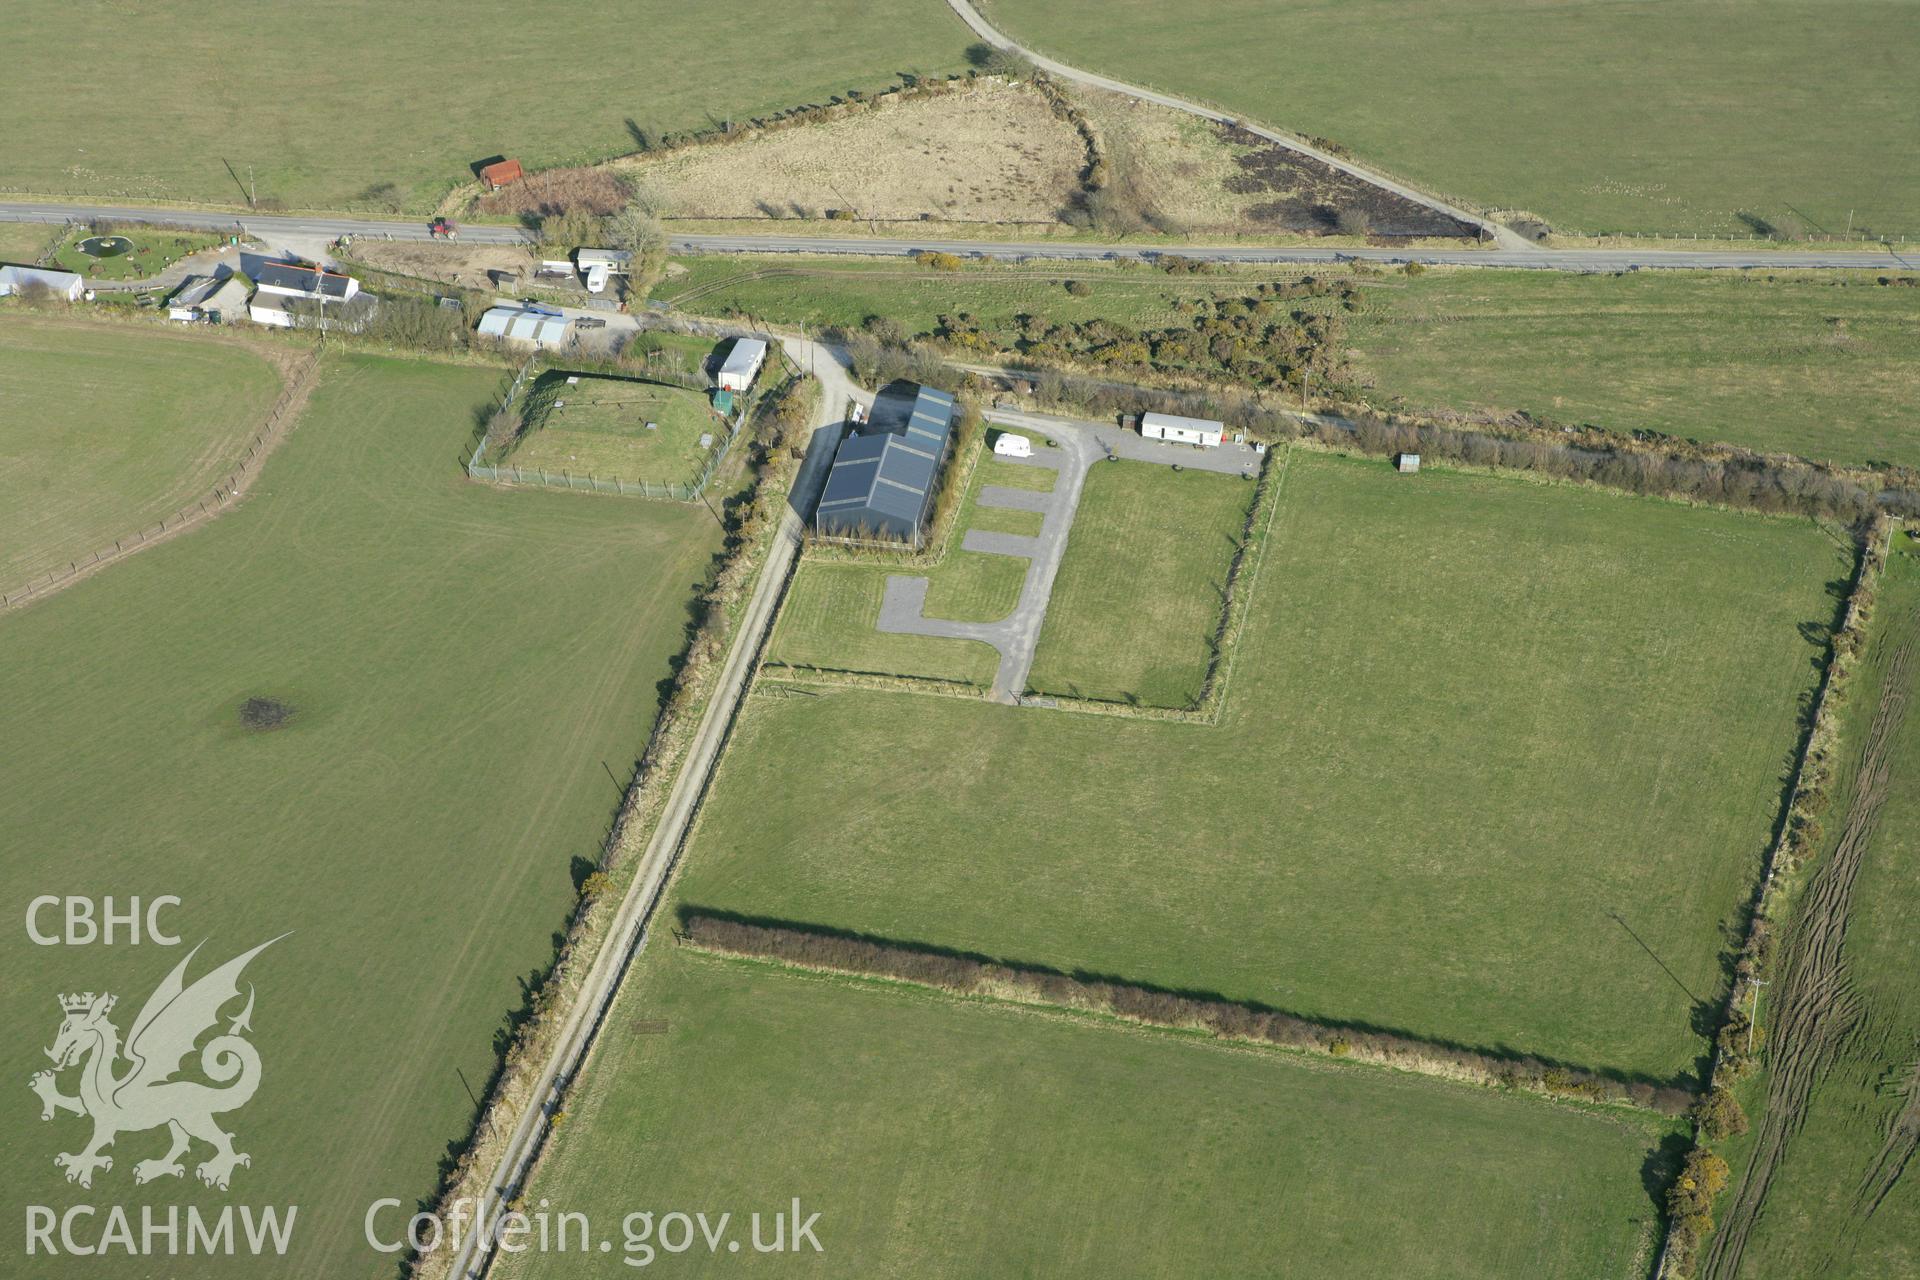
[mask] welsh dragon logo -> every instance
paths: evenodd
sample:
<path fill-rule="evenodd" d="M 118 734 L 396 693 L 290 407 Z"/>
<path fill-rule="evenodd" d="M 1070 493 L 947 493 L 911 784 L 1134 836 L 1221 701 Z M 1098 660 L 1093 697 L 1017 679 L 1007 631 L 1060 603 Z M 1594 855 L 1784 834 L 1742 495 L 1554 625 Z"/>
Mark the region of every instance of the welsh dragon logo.
<path fill-rule="evenodd" d="M 238 979 L 248 963 L 278 938 L 256 947 L 187 985 L 184 974 L 200 947 L 196 946 L 152 993 L 132 1023 L 123 1047 L 117 1027 L 109 1019 L 117 998 L 90 992 L 59 997 L 64 1018 L 48 1055 L 55 1065 L 32 1076 L 30 1086 L 43 1102 L 42 1120 L 50 1120 L 60 1111 L 92 1118 L 93 1136 L 81 1151 L 54 1156 L 68 1181 L 90 1188 L 95 1171 L 112 1171 L 113 1160 L 105 1152 L 121 1133 L 167 1127 L 172 1143 L 164 1156 L 135 1163 L 135 1183 L 185 1174 L 181 1160 L 196 1139 L 213 1147 L 212 1157 L 196 1165 L 200 1181 L 225 1191 L 237 1166 L 250 1165 L 250 1156 L 237 1151 L 214 1117 L 237 1109 L 252 1099 L 262 1075 L 259 1053 L 246 1038 L 255 1000 L 249 984 L 245 1006 L 198 1051 L 200 1072 L 215 1085 L 175 1078 L 202 1035 L 219 1024 L 221 1010 L 240 995 Z M 59 1093 L 58 1073 L 80 1066 L 77 1097 Z"/>

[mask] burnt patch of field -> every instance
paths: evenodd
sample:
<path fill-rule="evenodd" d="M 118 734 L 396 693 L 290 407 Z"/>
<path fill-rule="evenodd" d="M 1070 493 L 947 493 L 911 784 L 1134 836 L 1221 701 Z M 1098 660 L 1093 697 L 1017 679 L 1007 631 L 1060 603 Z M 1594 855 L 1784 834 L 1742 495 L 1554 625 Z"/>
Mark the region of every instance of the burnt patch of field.
<path fill-rule="evenodd" d="M 246 699 L 238 708 L 238 719 L 243 728 L 255 732 L 270 732 L 288 726 L 297 717 L 297 710 L 293 704 L 274 697 L 253 696 Z"/>
<path fill-rule="evenodd" d="M 1264 197 L 1247 209 L 1247 216 L 1257 224 L 1297 233 L 1367 235 L 1394 238 L 1477 238 L 1478 230 L 1475 226 L 1365 181 L 1324 162 L 1282 146 L 1238 126 L 1219 125 L 1221 139 L 1238 151 L 1234 158 L 1235 171 L 1222 185 L 1234 195 Z"/>

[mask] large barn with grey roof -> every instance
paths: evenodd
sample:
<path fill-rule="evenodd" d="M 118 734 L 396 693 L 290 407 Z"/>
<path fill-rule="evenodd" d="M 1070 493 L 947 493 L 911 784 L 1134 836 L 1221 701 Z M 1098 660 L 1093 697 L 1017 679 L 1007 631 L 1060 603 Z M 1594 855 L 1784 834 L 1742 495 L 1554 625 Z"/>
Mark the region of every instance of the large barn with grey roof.
<path fill-rule="evenodd" d="M 886 539 L 920 545 L 931 506 L 935 483 L 950 440 L 955 403 L 951 394 L 912 383 L 895 383 L 878 395 L 865 429 L 850 434 L 841 442 L 815 515 L 816 531 L 831 536 Z"/>

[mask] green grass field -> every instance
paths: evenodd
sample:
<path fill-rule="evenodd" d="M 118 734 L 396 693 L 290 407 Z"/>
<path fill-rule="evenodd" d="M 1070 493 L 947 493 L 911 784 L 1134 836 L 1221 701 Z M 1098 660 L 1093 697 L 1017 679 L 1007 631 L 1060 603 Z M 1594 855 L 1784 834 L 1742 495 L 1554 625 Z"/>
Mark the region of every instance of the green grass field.
<path fill-rule="evenodd" d="M 681 504 L 605 502 L 466 482 L 458 460 L 502 378 L 497 370 L 341 356 L 330 361 L 303 420 L 272 458 L 244 506 L 0 623 L 0 736 L 7 744 L 7 784 L 0 794 L 6 878 L 27 893 L 181 897 L 166 921 L 190 944 L 208 938 L 194 973 L 289 930 L 245 975 L 258 988 L 251 1035 L 265 1066 L 258 1096 L 222 1121 L 253 1160 L 233 1181 L 234 1202 L 300 1206 L 293 1251 L 271 1273 L 314 1280 L 392 1274 L 393 1260 L 365 1247 L 360 1220 L 374 1198 L 428 1196 L 447 1145 L 465 1138 L 494 1061 L 493 1040 L 525 998 L 521 983 L 548 960 L 574 900 L 572 859 L 595 857 L 625 775 L 647 736 L 670 657 L 683 643 L 687 604 L 719 544 L 711 516 Z M 59 991 L 115 991 L 121 1032 L 186 948 L 32 946 L 15 916 L 0 1007 L 12 1027 L 0 1064 L 21 1093 L 0 1129 L 9 1164 L 4 1210 L 19 1223 L 24 1204 L 117 1203 L 216 1203 L 193 1178 L 134 1187 L 131 1165 L 164 1149 L 165 1133 L 123 1134 L 91 1192 L 65 1184 L 52 1159 L 85 1139 L 81 1120 L 42 1124 L 24 1085 L 55 1035 Z M 243 728 L 237 712 L 253 696 L 290 704 L 293 719 L 270 733 Z M 193 1259 L 195 1277 L 259 1276 L 256 1259 Z M 97 1274 L 99 1258 L 35 1261 L 36 1276 Z"/>
<path fill-rule="evenodd" d="M 1366 161 L 1478 205 L 1530 208 L 1570 231 L 1747 232 L 1740 214 L 1827 230 L 1920 235 L 1920 169 L 1886 162 L 1920 126 L 1920 99 L 1910 91 L 1910 67 L 1920 53 L 1920 28 L 1909 0 L 1871 0 L 1838 8 L 1808 0 L 1766 0 L 1734 11 L 1707 1 L 1504 0 L 1436 15 L 1416 0 L 1309 0 L 1278 6 L 1259 0 L 1221 0 L 1203 16 L 1142 0 L 991 0 L 986 12 L 1005 32 L 1035 49 L 1082 68 L 1213 102 L 1273 126 L 1335 140 Z"/>
<path fill-rule="evenodd" d="M 701 255 L 678 260 L 687 270 L 660 285 L 655 295 L 697 315 L 737 311 L 778 322 L 857 327 L 872 315 L 891 317 L 914 333 L 931 330 L 942 313 L 969 313 L 989 326 L 1004 326 L 1021 312 L 1039 313 L 1055 324 L 1111 317 L 1139 327 L 1175 323 L 1177 299 L 1243 289 L 1246 281 L 1298 277 L 1299 271 L 1269 269 L 1226 277 L 1173 277 L 1143 267 L 1090 262 L 1059 268 L 968 267 L 954 273 L 917 269 L 898 260 L 784 257 L 771 267 L 765 257 Z M 1070 294 L 1064 286 L 1069 279 L 1087 281 L 1093 290 L 1083 297 Z"/>
<path fill-rule="evenodd" d="M 940 5 L 825 0 L 801 10 L 733 13 L 665 7 L 628 22 L 599 5 L 572 3 L 543 11 L 534 23 L 510 0 L 474 0 L 454 22 L 429 21 L 371 0 L 292 8 L 215 69 L 206 63 L 255 13 L 239 0 L 189 4 L 174 0 L 81 23 L 55 0 L 18 0 L 0 16 L 0 38 L 22 70 L 0 82 L 0 118 L 10 122 L 8 154 L 0 160 L 0 188 L 89 197 L 132 197 L 245 203 L 250 180 L 261 198 L 297 206 L 425 210 L 457 182 L 472 182 L 471 164 L 498 155 L 518 156 L 530 168 L 600 159 L 636 149 L 634 131 L 703 129 L 893 81 L 901 71 L 941 73 L 960 68 L 965 31 Z M 477 69 L 508 64 L 511 75 L 477 74 Z"/>
<path fill-rule="evenodd" d="M 1774 821 L 1818 647 L 1800 634 L 1831 622 L 1846 548 L 1811 525 L 1432 469 L 1410 484 L 1383 465 L 1302 453 L 1292 459 L 1218 727 L 1129 720 L 855 690 L 761 705 L 740 726 L 692 844 L 682 891 L 696 905 L 806 921 L 1272 1004 L 1291 1011 L 1666 1078 L 1694 1069 L 1704 1043 L 1690 1028 L 1696 1004 L 1722 992 L 1721 936 L 1746 898 Z M 941 770 L 794 769 L 796 759 L 940 759 Z"/>
<path fill-rule="evenodd" d="M 592 1070 L 527 1200 L 586 1214 L 622 1255 L 621 1215 L 634 1210 L 734 1212 L 736 1234 L 750 1241 L 749 1213 L 801 1204 L 816 1213 L 821 1253 L 758 1260 L 832 1276 L 1229 1275 L 1233 1274 L 1638 1277 L 1655 1212 L 1640 1177 L 1659 1135 L 1628 1121 L 1421 1079 L 1323 1064 L 889 987 L 822 978 L 655 945 L 623 992 Z M 701 1246 L 655 1260 L 680 1275 L 737 1272 L 741 1257 Z M 515 1279 L 580 1275 L 580 1254 L 522 1254 L 502 1271 Z M 635 1034 L 638 1021 L 666 1022 L 665 1034 Z"/>
<path fill-rule="evenodd" d="M 280 380 L 269 363 L 237 343 L 215 342 L 163 330 L 86 324 L 15 314 L 0 318 L 0 591 L 11 592 L 175 514 L 186 502 L 205 496 L 237 461 L 280 391 Z"/>
<path fill-rule="evenodd" d="M 1441 272 L 1369 291 L 1367 309 L 1351 328 L 1356 367 L 1377 392 L 1419 407 L 1527 411 L 1622 430 L 1645 429 L 1846 463 L 1889 461 L 1920 467 L 1920 431 L 1909 408 L 1920 396 L 1920 297 L 1913 289 L 1877 287 L 1867 275 L 1788 274 L 1770 283 L 1754 275 L 1703 273 L 1566 276 L 1551 272 Z"/>
<path fill-rule="evenodd" d="M 1876 830 L 1860 863 L 1842 948 L 1848 990 L 1859 1011 L 1826 1070 L 1819 1071 L 1801 1125 L 1793 1132 L 1744 1253 L 1740 1276 L 1813 1275 L 1881 1280 L 1920 1275 L 1920 1193 L 1912 1166 L 1892 1180 L 1874 1176 L 1876 1169 L 1897 1174 L 1902 1153 L 1911 1154 L 1920 1114 L 1920 1094 L 1913 1090 L 1920 1063 L 1920 998 L 1912 983 L 1920 964 L 1920 941 L 1911 924 L 1912 904 L 1920 898 L 1920 716 L 1910 707 L 1891 749 L 1887 793 Z M 1837 835 L 1858 783 L 1859 760 L 1874 711 L 1888 687 L 1888 662 L 1896 649 L 1920 636 L 1920 544 L 1904 534 L 1881 582 L 1867 655 L 1850 690 L 1843 721 L 1844 785 L 1836 789 L 1829 825 Z M 1769 1047 L 1769 1062 L 1790 1047 L 1776 1042 Z M 1763 1008 L 1762 1027 L 1774 1025 Z"/>
<path fill-rule="evenodd" d="M 1256 486 L 1236 476 L 1190 470 L 1178 472 L 1154 464 L 1123 462 L 1096 466 L 1089 472 L 1049 603 L 1028 684 L 1032 692 L 1178 708 L 1192 707 L 1201 697 L 1224 598 L 1226 578 Z"/>
<path fill-rule="evenodd" d="M 51 246 L 60 232 L 60 228 L 45 224 L 0 221 L 0 262 L 8 262 L 30 264 L 36 261 L 39 255 Z"/>
<path fill-rule="evenodd" d="M 1354 370 L 1374 398 L 1420 408 L 1524 410 L 1623 431 L 1646 430 L 1848 463 L 1891 461 L 1920 465 L 1920 434 L 1906 408 L 1920 393 L 1920 311 L 1909 288 L 1879 288 L 1876 273 L 1799 273 L 1651 272 L 1620 276 L 1462 270 L 1364 278 L 1364 308 L 1348 318 Z M 675 285 L 712 289 L 685 304 L 689 311 L 718 314 L 734 308 L 775 322 L 859 325 L 870 314 L 890 315 L 913 333 L 931 332 L 941 314 L 967 311 L 989 327 L 1009 327 L 1022 311 L 1059 321 L 1107 318 L 1139 328 L 1182 323 L 1176 303 L 1203 295 L 1239 296 L 1264 279 L 1297 278 L 1297 273 L 1252 270 L 1181 278 L 1101 264 L 1074 265 L 1093 292 L 1076 299 L 1052 277 L 1001 268 L 915 273 L 896 264 L 799 262 L 770 277 L 746 279 L 759 260 L 701 256 Z"/>
<path fill-rule="evenodd" d="M 552 370 L 538 378 L 527 399 L 528 430 L 504 463 L 522 468 L 658 484 L 685 484 L 697 481 L 709 455 L 725 436 L 726 426 L 713 412 L 704 393 L 684 388 L 628 379 L 582 375 L 570 386 L 566 370 Z"/>
<path fill-rule="evenodd" d="M 983 687 L 990 685 L 998 666 L 997 652 L 978 641 L 883 633 L 874 629 L 883 597 L 886 573 L 861 564 L 808 561 L 796 575 L 768 648 L 767 661 L 771 667 L 785 666 L 956 681 Z"/>
<path fill-rule="evenodd" d="M 902 562 L 883 553 L 846 552 L 827 546 L 809 555 L 796 575 L 767 651 L 769 664 L 954 681 L 981 686 L 990 684 L 999 665 L 996 651 L 979 641 L 885 633 L 874 630 L 889 575 L 927 577 L 926 616 L 956 621 L 991 622 L 1006 618 L 1017 605 L 1030 563 L 1027 558 L 963 550 L 963 533 L 971 528 L 1024 533 L 1003 517 L 1026 514 L 979 506 L 976 500 L 982 485 L 1005 483 L 1005 473 L 1052 478 L 1055 472 L 995 462 L 983 453 L 975 465 L 944 556 L 932 567 Z"/>

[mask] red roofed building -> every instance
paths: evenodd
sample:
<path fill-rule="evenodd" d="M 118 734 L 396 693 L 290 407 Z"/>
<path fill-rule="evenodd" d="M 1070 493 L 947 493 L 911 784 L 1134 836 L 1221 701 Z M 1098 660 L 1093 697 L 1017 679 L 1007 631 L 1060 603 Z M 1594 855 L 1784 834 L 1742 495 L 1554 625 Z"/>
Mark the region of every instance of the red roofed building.
<path fill-rule="evenodd" d="M 516 159 L 507 159 L 482 167 L 479 176 L 488 189 L 492 191 L 520 180 L 524 175 L 520 162 Z"/>

